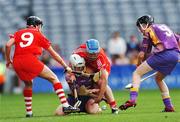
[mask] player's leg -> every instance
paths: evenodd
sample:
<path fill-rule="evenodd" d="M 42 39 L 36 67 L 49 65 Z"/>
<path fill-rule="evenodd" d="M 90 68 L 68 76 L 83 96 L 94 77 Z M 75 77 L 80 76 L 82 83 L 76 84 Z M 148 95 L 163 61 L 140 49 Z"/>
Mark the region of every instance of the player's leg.
<path fill-rule="evenodd" d="M 109 86 L 108 84 L 106 87 L 106 89 L 105 94 L 104 94 L 107 100 L 110 107 L 111 107 L 112 113 L 116 113 L 117 115 L 118 111 L 118 110 L 116 102 L 112 91 L 110 87 Z M 107 71 L 105 70 L 104 70 L 101 75 L 103 76 L 101 77 L 105 77 L 105 78 L 108 82 L 108 77 L 109 75 Z"/>
<path fill-rule="evenodd" d="M 65 112 L 71 111 L 72 112 L 78 111 L 79 110 L 69 105 L 66 98 L 62 85 L 55 74 L 45 65 L 44 66 L 44 67 L 42 71 L 39 75 L 41 77 L 45 79 L 46 79 L 52 83 L 55 91 L 59 99 L 61 104 L 62 104 L 64 111 Z"/>
<path fill-rule="evenodd" d="M 130 100 L 134 101 L 135 103 L 136 101 L 136 99 L 138 95 L 138 92 L 140 85 L 141 82 L 140 81 L 142 76 L 147 73 L 151 71 L 152 69 L 145 60 L 141 65 L 137 67 L 137 68 L 133 73 L 132 82 L 133 80 L 133 88 L 130 89 Z"/>
<path fill-rule="evenodd" d="M 108 103 L 110 106 L 112 110 L 112 113 L 118 113 L 117 105 L 113 94 L 112 90 L 109 86 L 108 84 L 106 90 L 105 94 L 105 98 L 106 98 Z"/>
<path fill-rule="evenodd" d="M 63 110 L 63 106 L 61 105 L 59 105 L 55 111 L 55 115 L 62 116 L 63 115 L 67 115 L 69 113 L 65 113 Z M 68 98 L 67 99 L 68 103 L 72 106 L 74 106 L 75 102 L 75 100 L 74 96 L 73 96 L 69 94 L 68 93 Z"/>
<path fill-rule="evenodd" d="M 59 105 L 55 111 L 54 114 L 55 115 L 61 116 L 66 115 L 63 111 L 63 106 L 61 105 Z"/>
<path fill-rule="evenodd" d="M 152 70 L 152 69 L 145 60 L 141 65 L 137 67 L 137 69 L 133 72 L 133 76 L 132 78 L 133 82 L 133 86 L 130 90 L 130 100 L 129 100 L 124 104 L 119 107 L 121 110 L 125 110 L 130 107 L 135 106 L 136 106 L 136 103 L 139 89 L 141 81 L 140 83 L 140 81 L 141 77 L 145 74 Z"/>
<path fill-rule="evenodd" d="M 91 114 L 95 114 L 100 112 L 102 110 L 98 107 L 100 106 L 96 103 L 94 103 L 94 99 L 90 98 L 92 97 L 86 96 L 78 96 L 78 97 L 81 102 L 81 103 L 79 107 L 80 111 L 78 112 L 85 112 Z M 66 115 L 67 114 L 63 112 L 63 108 L 61 104 L 55 111 L 55 115 L 62 116 L 62 115 Z M 73 106 L 75 104 L 75 100 L 74 96 L 70 95 L 68 95 L 68 99 L 67 99 L 69 103 L 69 104 Z"/>
<path fill-rule="evenodd" d="M 32 117 L 33 116 L 32 107 L 32 81 L 24 81 L 25 85 L 23 92 L 25 102 L 26 112 L 26 117 Z"/>
<path fill-rule="evenodd" d="M 42 71 L 39 75 L 41 77 L 48 80 L 49 81 L 53 84 L 54 89 L 60 100 L 61 104 L 65 107 L 69 106 L 66 99 L 62 85 L 59 81 L 56 75 L 45 65 L 44 66 L 44 67 Z"/>
<path fill-rule="evenodd" d="M 161 92 L 161 97 L 162 95 L 163 102 L 165 106 L 164 112 L 174 112 L 174 108 L 172 103 L 171 100 L 169 93 L 169 90 L 166 84 L 163 80 L 165 77 L 165 75 L 161 74 L 163 73 L 158 72 L 155 78 L 156 80 L 156 82 Z"/>
<path fill-rule="evenodd" d="M 98 103 L 94 103 L 94 99 L 89 99 L 85 105 L 86 112 L 89 114 L 96 114 L 102 112 L 101 108 L 99 107 Z"/>

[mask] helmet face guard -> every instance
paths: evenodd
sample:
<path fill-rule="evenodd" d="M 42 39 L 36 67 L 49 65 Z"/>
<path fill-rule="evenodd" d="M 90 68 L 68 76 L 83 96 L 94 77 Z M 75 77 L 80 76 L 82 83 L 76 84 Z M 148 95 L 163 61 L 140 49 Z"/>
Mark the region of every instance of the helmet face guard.
<path fill-rule="evenodd" d="M 75 71 L 84 71 L 85 67 L 86 66 L 79 67 L 75 67 L 75 66 L 71 68 Z"/>
<path fill-rule="evenodd" d="M 142 24 L 140 24 L 140 28 L 143 30 L 146 30 L 149 26 L 148 22 L 146 25 Z"/>
<path fill-rule="evenodd" d="M 77 54 L 72 54 L 70 57 L 70 63 L 72 67 L 73 70 L 78 71 L 83 71 L 85 67 L 85 62 L 84 58 L 83 58 Z"/>
<path fill-rule="evenodd" d="M 150 25 L 154 23 L 154 18 L 152 16 L 148 15 L 145 15 L 137 19 L 136 25 L 137 27 L 143 29 L 141 30 L 146 30 Z"/>

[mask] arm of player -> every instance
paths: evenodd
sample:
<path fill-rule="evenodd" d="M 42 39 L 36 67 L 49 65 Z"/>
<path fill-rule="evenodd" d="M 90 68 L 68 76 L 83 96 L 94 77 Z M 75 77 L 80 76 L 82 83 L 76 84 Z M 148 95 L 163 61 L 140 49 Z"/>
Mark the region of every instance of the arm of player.
<path fill-rule="evenodd" d="M 143 59 L 144 61 L 145 53 L 143 51 L 140 51 L 138 55 L 137 67 L 138 66 L 142 63 Z"/>
<path fill-rule="evenodd" d="M 11 57 L 10 59 L 11 48 L 14 44 L 15 42 L 14 38 L 11 38 L 6 44 L 5 50 L 6 60 L 6 65 L 8 68 L 11 63 L 12 65 Z"/>
<path fill-rule="evenodd" d="M 102 73 L 98 82 L 97 82 L 100 88 L 99 90 L 99 94 L 97 98 L 95 98 L 95 102 L 98 103 L 102 100 L 103 97 L 106 90 L 108 76 L 108 72 L 104 69 L 102 69 L 101 73 L 102 71 Z"/>
<path fill-rule="evenodd" d="M 138 62 L 137 66 L 138 66 L 150 55 L 152 47 L 152 43 L 151 42 L 148 38 L 149 37 L 144 37 L 141 45 L 141 50 L 138 55 Z"/>
<path fill-rule="evenodd" d="M 68 84 L 72 84 L 73 82 L 74 80 L 75 82 L 76 78 L 74 74 L 72 73 L 66 73 L 65 78 L 65 79 Z"/>
<path fill-rule="evenodd" d="M 52 47 L 53 46 L 49 46 L 49 48 L 47 50 L 53 58 L 54 59 L 59 63 L 66 69 L 68 73 L 72 72 L 72 70 L 64 61 L 61 57 Z"/>
<path fill-rule="evenodd" d="M 102 70 L 100 70 L 100 71 L 95 73 L 92 75 L 90 76 L 92 77 L 94 82 L 98 82 L 99 81 L 102 74 Z"/>

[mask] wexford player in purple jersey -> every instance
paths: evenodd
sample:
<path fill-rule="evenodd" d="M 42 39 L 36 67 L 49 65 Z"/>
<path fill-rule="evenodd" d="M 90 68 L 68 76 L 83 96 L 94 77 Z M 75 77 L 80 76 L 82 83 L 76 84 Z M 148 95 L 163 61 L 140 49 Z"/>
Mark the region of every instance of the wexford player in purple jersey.
<path fill-rule="evenodd" d="M 139 63 L 137 68 L 133 73 L 132 79 L 133 83 L 133 86 L 130 90 L 130 100 L 129 100 L 124 104 L 119 107 L 121 110 L 125 110 L 130 107 L 135 107 L 136 105 L 139 87 L 140 87 L 140 80 L 143 75 L 153 70 L 157 71 L 157 73 L 155 79 L 158 86 L 161 92 L 163 102 L 166 108 L 162 111 L 165 112 L 174 112 L 175 110 L 171 101 L 171 99 L 169 94 L 169 90 L 166 84 L 163 80 L 166 76 L 170 74 L 175 67 L 178 62 L 179 51 L 178 42 L 175 36 L 175 35 L 169 27 L 164 24 L 155 24 L 154 22 L 154 18 L 149 15 L 145 15 L 137 19 L 136 25 L 141 33 L 142 33 L 143 37 L 142 47 L 140 52 L 139 55 Z M 151 51 L 153 45 L 154 48 L 151 55 L 151 56 L 148 57 L 148 55 Z"/>
<path fill-rule="evenodd" d="M 66 80 L 70 88 L 71 93 L 69 94 L 68 95 L 68 101 L 72 106 L 76 105 L 77 99 L 81 102 L 80 106 L 79 104 L 80 112 L 85 112 L 89 114 L 96 114 L 101 112 L 101 108 L 99 107 L 99 103 L 96 103 L 94 99 L 98 97 L 100 90 L 100 85 L 96 82 L 95 75 L 91 76 L 86 76 L 82 74 L 79 74 L 73 73 L 71 74 L 66 74 Z M 70 68 L 71 66 L 73 70 L 77 72 L 83 72 L 89 74 L 93 73 L 93 71 L 89 68 L 85 66 L 85 62 L 84 58 L 83 58 L 77 54 L 72 54 L 70 57 Z M 56 109 L 55 114 L 58 115 L 64 115 L 64 113 L 62 110 L 62 106 L 60 106 Z M 104 97 L 103 99 L 107 102 L 111 100 L 109 99 L 112 97 L 107 97 L 107 101 Z M 111 112 L 116 114 L 118 113 L 118 109 Z M 97 75 L 101 72 L 97 72 L 96 75 Z M 106 91 L 109 92 L 108 87 Z M 76 88 L 76 91 L 74 91 L 74 88 Z M 76 92 L 77 90 L 77 93 L 73 93 Z M 99 77 L 98 75 L 97 79 Z M 74 95 L 77 94 L 76 96 Z M 76 97 L 77 95 L 77 98 Z"/>
<path fill-rule="evenodd" d="M 78 96 L 78 100 L 82 101 L 79 107 L 80 108 L 80 112 L 85 112 L 89 114 L 95 114 L 101 112 L 101 110 L 99 107 L 99 103 L 103 100 L 108 104 L 109 104 L 111 108 L 113 114 L 118 114 L 118 109 L 116 106 L 112 106 L 110 103 L 112 102 L 110 101 L 114 101 L 114 96 L 106 93 L 107 92 L 112 92 L 111 88 L 107 85 L 106 90 L 100 102 L 95 102 L 95 99 L 99 97 L 101 86 L 102 88 L 101 81 L 100 83 L 98 82 L 100 78 L 101 71 L 94 73 L 93 70 L 85 65 L 85 59 L 77 54 L 72 54 L 70 57 L 70 66 L 73 70 L 74 71 L 84 73 L 82 74 L 78 74 L 74 73 L 70 74 L 66 74 L 66 80 L 70 88 L 71 94 L 68 95 L 68 99 L 67 99 L 70 104 L 70 105 L 75 106 L 77 102 L 77 100 L 76 96 Z M 55 112 L 56 115 L 64 115 L 64 113 L 61 106 L 59 106 Z M 77 95 L 75 95 L 74 87 L 75 89 L 76 87 Z M 90 74 L 94 74 L 95 75 L 88 76 L 86 76 Z"/>
<path fill-rule="evenodd" d="M 76 101 L 74 88 L 75 86 L 78 98 L 81 102 L 80 107 L 79 105 L 80 111 L 81 112 L 85 112 L 91 114 L 95 114 L 101 112 L 101 110 L 99 107 L 98 103 L 94 103 L 94 100 L 92 96 L 89 95 L 95 95 L 94 93 L 100 92 L 99 91 L 99 89 L 95 88 L 94 83 L 91 79 L 93 78 L 83 76 L 79 74 L 66 74 L 66 80 L 69 86 L 71 92 L 72 93 L 68 94 L 68 99 L 67 99 L 73 107 L 76 103 Z M 72 54 L 70 57 L 70 67 L 72 67 L 74 71 L 75 71 L 79 72 L 87 70 L 85 67 L 85 62 L 84 58 L 83 58 L 76 54 Z M 63 106 L 59 106 L 55 112 L 56 115 L 64 115 L 64 113 L 62 107 Z"/>

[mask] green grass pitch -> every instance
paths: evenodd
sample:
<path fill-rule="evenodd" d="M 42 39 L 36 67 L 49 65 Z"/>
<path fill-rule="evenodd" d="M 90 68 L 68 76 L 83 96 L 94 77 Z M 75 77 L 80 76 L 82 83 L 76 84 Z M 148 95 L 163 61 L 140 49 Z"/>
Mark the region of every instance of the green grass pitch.
<path fill-rule="evenodd" d="M 33 111 L 34 117 L 32 118 L 25 118 L 25 110 L 23 96 L 21 95 L 4 95 L 0 96 L 0 122 L 180 122 L 180 89 L 176 89 L 176 90 L 171 89 L 170 91 L 172 100 L 174 104 L 176 109 L 176 113 L 164 113 L 160 112 L 164 107 L 161 99 L 160 92 L 157 90 L 141 90 L 138 99 L 138 104 L 135 108 L 131 108 L 126 111 L 122 111 L 117 115 L 112 115 L 110 109 L 103 111 L 103 113 L 96 115 L 88 115 L 83 113 L 79 114 L 73 114 L 66 116 L 61 117 L 59 116 L 54 116 L 53 113 L 56 108 L 58 105 L 58 99 L 56 95 L 54 94 L 33 94 Z M 119 105 L 129 99 L 129 92 L 127 91 L 117 91 L 115 92 L 114 93 L 116 100 L 117 98 L 118 105 Z M 101 103 L 101 105 L 102 105 L 106 103 Z"/>

